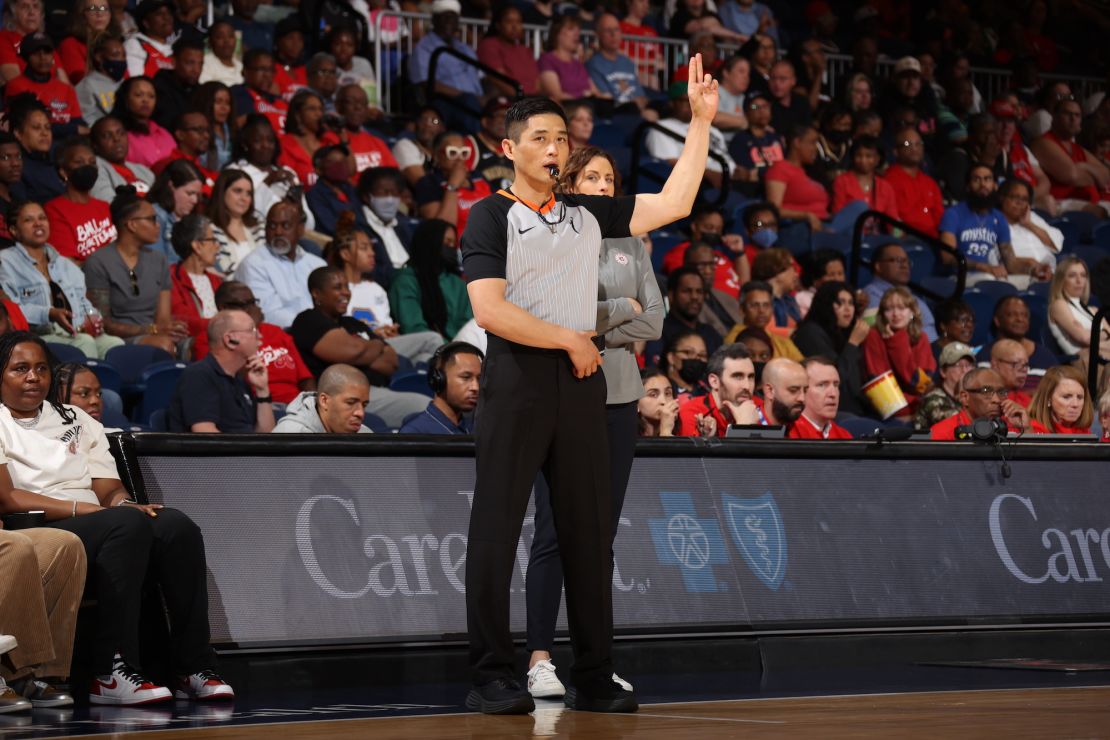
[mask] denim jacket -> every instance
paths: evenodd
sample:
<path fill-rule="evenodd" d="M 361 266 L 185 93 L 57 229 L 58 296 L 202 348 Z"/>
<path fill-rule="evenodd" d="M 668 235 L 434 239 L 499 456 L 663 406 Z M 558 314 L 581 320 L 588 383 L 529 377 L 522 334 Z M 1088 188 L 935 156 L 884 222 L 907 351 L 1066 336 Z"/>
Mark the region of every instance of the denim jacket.
<path fill-rule="evenodd" d="M 35 261 L 22 244 L 18 243 L 14 246 L 0 252 L 0 285 L 10 298 L 19 305 L 30 325 L 37 330 L 46 330 L 50 323 L 49 315 L 52 305 L 49 281 L 39 271 Z M 49 245 L 45 247 L 48 263 L 48 271 L 53 281 L 59 285 L 69 302 L 73 313 L 72 324 L 78 328 L 85 322 L 88 311 L 92 306 L 86 295 L 86 285 L 83 271 L 69 260 L 60 256 L 54 248 Z"/>

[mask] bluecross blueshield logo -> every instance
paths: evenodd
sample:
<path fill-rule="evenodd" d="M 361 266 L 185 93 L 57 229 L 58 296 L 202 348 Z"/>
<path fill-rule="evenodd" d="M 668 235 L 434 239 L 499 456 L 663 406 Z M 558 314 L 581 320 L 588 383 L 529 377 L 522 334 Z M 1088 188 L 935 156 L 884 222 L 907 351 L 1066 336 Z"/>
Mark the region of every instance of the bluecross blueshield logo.
<path fill-rule="evenodd" d="M 698 517 L 691 494 L 684 492 L 660 492 L 660 497 L 665 516 L 661 519 L 648 520 L 657 556 L 661 564 L 678 566 L 681 570 L 686 591 L 699 593 L 719 591 L 717 579 L 712 566 L 728 564 L 728 556 L 719 524 L 715 519 Z"/>
<path fill-rule="evenodd" d="M 753 499 L 743 499 L 722 493 L 722 509 L 734 542 L 754 574 L 768 587 L 777 591 L 782 584 L 785 574 L 787 562 L 787 546 L 782 518 L 771 493 L 767 492 L 760 497 Z"/>

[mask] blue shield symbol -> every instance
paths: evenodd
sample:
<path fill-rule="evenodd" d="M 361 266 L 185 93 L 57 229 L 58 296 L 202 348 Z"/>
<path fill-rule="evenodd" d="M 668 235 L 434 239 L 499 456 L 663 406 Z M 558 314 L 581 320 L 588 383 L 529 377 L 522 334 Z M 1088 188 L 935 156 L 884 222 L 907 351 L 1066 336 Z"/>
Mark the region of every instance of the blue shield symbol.
<path fill-rule="evenodd" d="M 755 499 L 743 499 L 722 493 L 722 505 L 733 540 L 753 573 L 769 588 L 777 591 L 783 582 L 787 561 L 787 549 L 783 521 L 770 491 Z"/>

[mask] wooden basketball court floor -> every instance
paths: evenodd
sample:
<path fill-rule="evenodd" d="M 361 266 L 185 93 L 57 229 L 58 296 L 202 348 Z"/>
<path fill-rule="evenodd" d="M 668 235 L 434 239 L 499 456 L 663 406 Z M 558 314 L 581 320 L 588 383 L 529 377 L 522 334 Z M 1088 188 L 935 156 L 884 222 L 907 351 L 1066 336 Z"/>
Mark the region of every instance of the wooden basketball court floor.
<path fill-rule="evenodd" d="M 292 721 L 171 729 L 127 731 L 124 717 L 110 736 L 138 740 L 235 740 L 264 737 L 300 740 L 328 740 L 340 738 L 443 738 L 448 740 L 538 737 L 563 738 L 642 738 L 646 740 L 685 738 L 905 738 L 1009 738 L 1110 737 L 1110 685 L 1067 688 L 1004 689 L 826 696 L 648 704 L 634 715 L 602 715 L 565 710 L 558 702 L 540 702 L 535 713 L 527 716 L 498 717 L 456 713 L 393 717 Z M 0 726 L 0 738 L 23 736 L 17 728 Z M 135 719 L 143 710 L 123 710 Z"/>

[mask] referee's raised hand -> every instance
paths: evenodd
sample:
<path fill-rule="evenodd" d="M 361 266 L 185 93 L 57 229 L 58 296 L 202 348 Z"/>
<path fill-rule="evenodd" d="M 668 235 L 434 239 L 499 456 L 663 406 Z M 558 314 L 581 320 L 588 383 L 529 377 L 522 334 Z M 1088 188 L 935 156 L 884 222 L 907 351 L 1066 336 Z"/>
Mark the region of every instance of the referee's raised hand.
<path fill-rule="evenodd" d="M 717 113 L 719 101 L 718 81 L 713 79 L 712 75 L 704 73 L 702 58 L 700 52 L 689 62 L 688 96 L 692 111 L 692 118 L 710 122 Z"/>
<path fill-rule="evenodd" d="M 574 368 L 574 376 L 580 379 L 593 375 L 603 362 L 599 351 L 592 338 L 596 332 L 590 331 L 580 331 L 574 333 L 572 342 L 566 349 Z"/>

